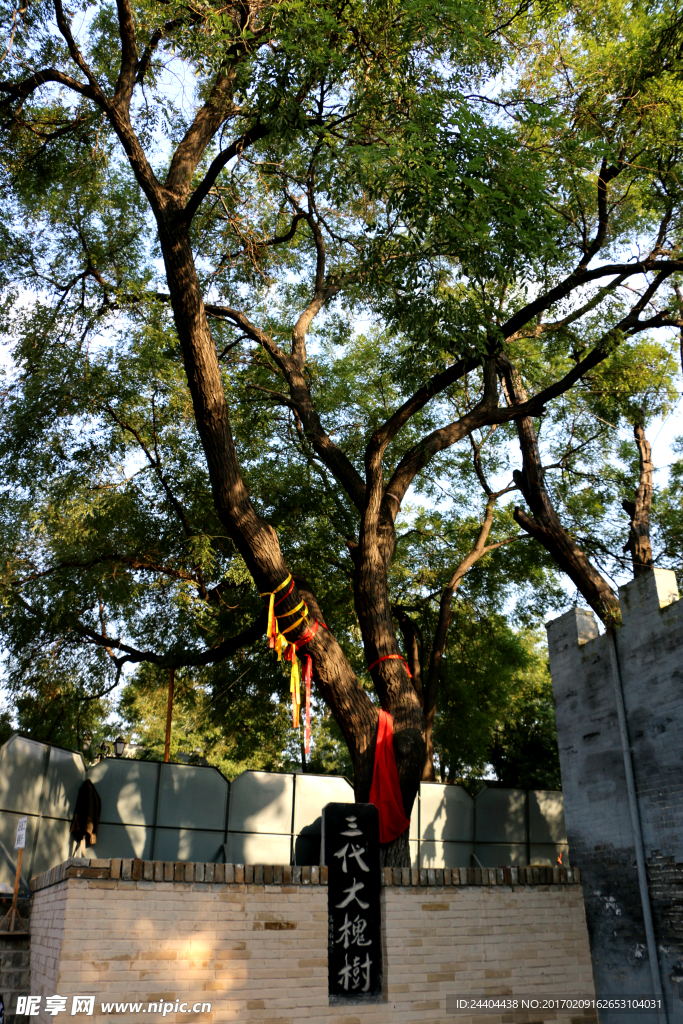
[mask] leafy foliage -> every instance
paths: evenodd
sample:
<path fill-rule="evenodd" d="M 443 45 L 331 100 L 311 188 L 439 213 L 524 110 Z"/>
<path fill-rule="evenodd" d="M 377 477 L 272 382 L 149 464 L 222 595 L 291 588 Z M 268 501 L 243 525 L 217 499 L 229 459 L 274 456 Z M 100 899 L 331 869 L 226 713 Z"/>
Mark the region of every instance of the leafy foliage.
<path fill-rule="evenodd" d="M 620 429 L 670 414 L 680 382 L 673 350 L 681 323 L 680 13 L 674 5 L 601 0 L 596 5 L 357 0 L 345 5 L 278 0 L 262 4 L 86 3 L 78 20 L 54 1 L 0 13 L 12 40 L 0 89 L 5 144 L 0 163 L 7 204 L 0 236 L 5 334 L 12 351 L 0 408 L 0 618 L 10 689 L 21 728 L 54 741 L 108 730 L 119 691 L 122 722 L 153 757 L 161 753 L 167 668 L 177 667 L 179 683 L 172 751 L 209 758 L 231 776 L 245 766 L 270 767 L 298 762 L 300 738 L 286 732 L 287 682 L 257 639 L 263 603 L 252 581 L 276 570 L 238 521 L 246 506 L 277 535 L 278 555 L 314 593 L 343 658 L 345 686 L 318 699 L 311 769 L 355 771 L 341 734 L 353 707 L 411 703 L 415 732 L 424 733 L 424 712 L 395 664 L 365 676 L 369 655 L 414 629 L 424 678 L 436 640 L 440 598 L 487 528 L 486 547 L 457 582 L 434 731 L 437 759 L 449 779 L 493 764 L 502 779 L 558 781 L 547 676 L 535 638 L 540 618 L 568 601 L 547 553 L 520 536 L 510 506 L 519 459 L 513 410 L 501 384 L 502 366 L 514 363 L 530 395 L 552 499 L 581 546 L 612 579 L 624 569 L 625 501 L 635 486 L 634 450 Z M 658 563 L 681 567 L 679 466 L 652 506 Z M 239 489 L 214 451 L 224 398 L 245 500 L 225 501 Z"/>

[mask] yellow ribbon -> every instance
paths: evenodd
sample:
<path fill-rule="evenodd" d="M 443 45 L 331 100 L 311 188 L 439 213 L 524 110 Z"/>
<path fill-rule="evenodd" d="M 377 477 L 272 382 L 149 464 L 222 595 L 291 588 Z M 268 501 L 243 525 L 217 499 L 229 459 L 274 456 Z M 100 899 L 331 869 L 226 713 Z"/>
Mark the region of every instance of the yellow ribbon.
<path fill-rule="evenodd" d="M 289 616 L 300 610 L 303 607 L 305 607 L 305 600 L 302 599 L 298 605 L 293 609 L 288 612 L 284 612 L 280 615 L 276 617 L 279 619 Z"/>
<path fill-rule="evenodd" d="M 280 631 L 281 635 L 283 635 L 290 631 L 294 629 L 303 622 L 307 620 L 308 610 L 306 606 L 304 606 L 306 609 L 304 614 L 294 623 L 288 627 L 284 630 Z"/>
<path fill-rule="evenodd" d="M 277 625 L 274 610 L 274 603 L 275 595 L 285 587 L 292 579 L 291 573 L 283 582 L 271 592 L 262 592 L 259 596 L 269 596 L 268 620 L 267 629 L 267 635 L 269 638 L 277 636 Z"/>
<path fill-rule="evenodd" d="M 287 645 L 287 641 L 285 637 L 280 633 L 275 638 L 274 648 L 277 651 L 278 661 L 281 661 L 283 650 L 285 650 Z"/>
<path fill-rule="evenodd" d="M 291 582 L 292 578 L 290 573 L 285 580 L 271 592 L 262 592 L 260 596 L 269 596 L 267 635 L 270 641 L 270 646 L 276 649 L 279 662 L 284 652 L 286 661 L 288 644 L 292 648 L 291 660 L 290 690 L 292 697 L 293 726 L 298 729 L 301 704 L 300 675 L 300 667 L 297 652 L 296 644 L 288 641 L 284 634 L 293 630 L 303 622 L 307 620 L 309 612 L 304 599 L 295 608 L 277 617 L 274 612 L 275 602 L 275 595 Z M 304 613 L 292 624 L 280 632 L 278 625 L 278 618 L 284 618 L 294 614 L 302 609 Z"/>

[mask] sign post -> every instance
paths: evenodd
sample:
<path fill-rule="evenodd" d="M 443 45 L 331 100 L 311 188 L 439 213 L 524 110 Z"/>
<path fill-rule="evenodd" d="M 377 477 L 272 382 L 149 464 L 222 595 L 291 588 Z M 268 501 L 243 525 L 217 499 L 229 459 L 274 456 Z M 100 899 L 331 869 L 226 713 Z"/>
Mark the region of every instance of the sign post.
<path fill-rule="evenodd" d="M 23 851 L 26 844 L 27 816 L 18 820 L 17 830 L 14 849 L 18 851 L 18 858 L 15 879 L 12 903 L 10 908 L 0 923 L 0 932 L 4 929 L 5 922 L 9 919 L 7 932 L 15 932 L 14 923 L 16 918 L 20 925 L 21 931 L 26 932 L 28 931 L 24 924 L 17 907 Z"/>
<path fill-rule="evenodd" d="M 323 808 L 323 852 L 328 871 L 328 990 L 330 1003 L 374 1002 L 382 1000 L 383 975 L 381 927 L 379 833 L 379 816 L 377 808 L 371 804 L 330 803 Z"/>

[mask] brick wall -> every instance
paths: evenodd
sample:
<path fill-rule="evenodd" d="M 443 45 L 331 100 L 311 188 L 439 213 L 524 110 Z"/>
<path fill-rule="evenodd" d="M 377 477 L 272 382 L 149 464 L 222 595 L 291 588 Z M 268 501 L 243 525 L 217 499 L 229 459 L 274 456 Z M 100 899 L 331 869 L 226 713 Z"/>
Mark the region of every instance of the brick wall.
<path fill-rule="evenodd" d="M 579 874 L 569 869 L 384 869 L 382 896 L 385 1002 L 369 1005 L 329 1006 L 327 994 L 327 899 L 326 868 L 255 866 L 99 860 L 88 865 L 71 861 L 33 880 L 32 993 L 70 997 L 76 994 L 96 996 L 94 1020 L 140 1024 L 140 1013 L 103 1014 L 101 1002 L 211 1002 L 211 1012 L 168 1013 L 164 1019 L 173 1022 L 219 1022 L 381 1024 L 454 1020 L 470 1024 L 472 1017 L 447 1015 L 446 996 L 547 995 L 593 996 L 593 985 Z M 503 1020 L 576 1022 L 596 1019 L 592 1013 L 553 1013 L 502 1017 L 494 1014 L 486 1018 L 487 1024 Z M 55 1019 L 41 1012 L 43 1024 Z"/>
<path fill-rule="evenodd" d="M 0 932 L 0 993 L 4 999 L 6 1024 L 16 1024 L 20 1021 L 24 1024 L 24 1018 L 16 1018 L 15 1011 L 18 996 L 27 994 L 30 990 L 30 955 L 29 936 L 18 931 L 15 922 L 15 932 L 11 935 Z M 21 898 L 18 902 L 18 908 L 23 922 L 28 928 L 30 925 L 30 900 Z M 11 898 L 0 900 L 0 919 L 2 919 L 11 905 Z"/>
<path fill-rule="evenodd" d="M 575 609 L 547 625 L 568 840 L 574 864 L 580 865 L 583 877 L 595 983 L 600 994 L 647 994 L 653 991 L 636 867 L 634 843 L 610 657 L 610 637 L 600 634 L 592 611 Z M 619 664 L 650 888 L 650 897 L 669 1024 L 683 1024 L 683 607 L 672 571 L 654 570 L 619 589 L 624 624 L 617 632 Z"/>
<path fill-rule="evenodd" d="M 58 993 L 58 980 L 66 918 L 67 888 L 63 886 L 51 886 L 41 891 L 38 898 L 34 897 L 34 906 L 38 905 L 38 912 L 32 915 L 31 936 L 31 993 L 52 994 Z M 93 932 L 92 923 L 87 930 Z"/>

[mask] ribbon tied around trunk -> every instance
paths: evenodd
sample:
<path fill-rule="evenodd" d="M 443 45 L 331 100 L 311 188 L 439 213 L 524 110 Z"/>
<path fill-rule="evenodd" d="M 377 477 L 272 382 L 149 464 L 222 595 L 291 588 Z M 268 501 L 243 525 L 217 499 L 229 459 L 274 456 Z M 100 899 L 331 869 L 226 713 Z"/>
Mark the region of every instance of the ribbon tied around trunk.
<path fill-rule="evenodd" d="M 262 597 L 269 597 L 267 632 L 270 648 L 276 650 L 278 661 L 284 660 L 291 663 L 290 680 L 290 691 L 292 702 L 292 722 L 295 729 L 299 729 L 301 704 L 301 682 L 305 688 L 305 717 L 304 740 L 305 752 L 308 756 L 310 750 L 310 724 L 312 660 L 308 653 L 304 657 L 303 675 L 298 653 L 315 635 L 320 625 L 327 627 L 316 619 L 303 635 L 296 641 L 289 641 L 286 635 L 304 622 L 308 622 L 308 608 L 304 599 L 295 608 L 277 617 L 275 609 L 293 590 L 294 582 L 290 574 L 274 591 L 261 593 Z M 302 613 L 298 619 L 284 629 L 280 629 L 278 621 L 295 614 L 300 611 Z M 290 586 L 282 597 L 275 601 L 276 594 L 285 588 L 289 582 Z"/>

